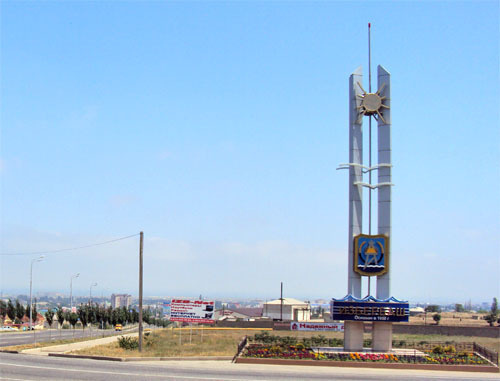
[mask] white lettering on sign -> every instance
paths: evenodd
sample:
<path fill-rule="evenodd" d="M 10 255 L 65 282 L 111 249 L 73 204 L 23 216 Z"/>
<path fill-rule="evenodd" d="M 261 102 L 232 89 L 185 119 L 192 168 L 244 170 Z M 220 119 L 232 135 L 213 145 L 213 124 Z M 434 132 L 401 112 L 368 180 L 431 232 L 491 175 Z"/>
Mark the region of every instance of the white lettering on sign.
<path fill-rule="evenodd" d="M 291 327 L 290 325 L 291 330 L 308 331 L 344 331 L 344 323 L 319 323 L 295 322 L 291 322 Z"/>

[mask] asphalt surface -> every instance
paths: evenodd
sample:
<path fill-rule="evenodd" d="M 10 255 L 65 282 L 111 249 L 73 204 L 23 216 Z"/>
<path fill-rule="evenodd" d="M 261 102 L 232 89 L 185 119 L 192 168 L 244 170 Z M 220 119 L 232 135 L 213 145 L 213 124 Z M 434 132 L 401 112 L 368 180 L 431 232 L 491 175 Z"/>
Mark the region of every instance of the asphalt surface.
<path fill-rule="evenodd" d="M 18 354 L 0 353 L 0 380 L 103 380 L 110 381 L 125 380 L 210 380 L 231 381 L 268 380 L 272 381 L 285 380 L 383 380 L 387 381 L 400 380 L 455 380 L 459 381 L 472 380 L 500 379 L 498 374 L 457 372 L 416 371 L 410 370 L 406 371 L 377 369 L 337 368 L 297 366 L 235 364 L 226 361 L 174 361 L 152 362 L 114 362 L 94 360 L 63 358 Z"/>
<path fill-rule="evenodd" d="M 90 333 L 89 329 L 81 330 L 83 329 L 74 329 L 74 333 L 72 329 L 68 329 L 58 330 L 52 329 L 50 330 L 39 330 L 19 332 L 4 332 L 0 333 L 0 347 L 28 344 L 36 342 L 56 341 L 56 340 L 77 338 L 90 337 Z M 92 337 L 101 337 L 115 334 L 115 330 L 111 329 L 102 331 L 93 329 L 92 332 Z"/>

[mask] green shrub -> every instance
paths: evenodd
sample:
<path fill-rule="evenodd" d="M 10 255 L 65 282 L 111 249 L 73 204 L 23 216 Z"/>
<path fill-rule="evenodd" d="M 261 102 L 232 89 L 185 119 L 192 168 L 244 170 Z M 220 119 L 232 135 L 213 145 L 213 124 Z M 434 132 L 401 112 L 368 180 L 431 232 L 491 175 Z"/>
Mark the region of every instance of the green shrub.
<path fill-rule="evenodd" d="M 263 333 L 258 333 L 254 335 L 253 340 L 255 340 L 257 342 L 263 342 L 266 337 L 270 335 L 266 332 L 261 332 Z"/>
<path fill-rule="evenodd" d="M 123 336 L 118 339 L 119 347 L 127 350 L 131 350 L 138 349 L 139 345 L 138 339 L 137 338 L 129 337 L 125 337 Z"/>
<path fill-rule="evenodd" d="M 448 354 L 452 354 L 456 353 L 456 349 L 453 345 L 449 345 L 444 348 L 443 349 L 444 352 Z"/>
<path fill-rule="evenodd" d="M 336 347 L 343 346 L 343 339 L 336 338 L 332 338 L 328 340 L 328 346 L 332 347 Z"/>
<path fill-rule="evenodd" d="M 299 343 L 296 345 L 296 349 L 299 350 L 304 350 L 306 348 L 304 344 L 303 343 Z"/>
<path fill-rule="evenodd" d="M 277 336 L 271 335 L 267 332 L 261 332 L 263 333 L 253 335 L 256 342 L 260 342 L 266 344 L 272 344 L 278 341 L 279 337 Z"/>
<path fill-rule="evenodd" d="M 146 347 L 150 348 L 154 347 L 158 347 L 161 341 L 161 339 L 158 335 L 152 334 L 150 336 L 149 331 L 147 336 L 145 333 L 145 343 Z"/>
<path fill-rule="evenodd" d="M 343 345 L 343 340 L 335 338 L 329 340 L 326 336 L 322 335 L 313 336 L 309 338 L 305 337 L 303 338 L 299 338 L 292 336 L 279 336 L 270 334 L 267 332 L 262 332 L 248 338 L 249 342 L 268 344 L 274 345 L 275 344 L 285 346 L 293 346 L 300 345 L 301 347 L 308 348 L 318 346 L 329 346 L 334 347 Z"/>
<path fill-rule="evenodd" d="M 439 323 L 442 317 L 441 314 L 437 313 L 433 315 L 433 319 L 436 323 L 436 325 L 439 325 Z"/>
<path fill-rule="evenodd" d="M 444 350 L 442 346 L 438 345 L 439 346 L 434 347 L 431 352 L 434 354 L 443 354 L 444 352 Z"/>
<path fill-rule="evenodd" d="M 297 339 L 296 337 L 288 336 L 284 336 L 282 337 L 278 337 L 278 340 L 277 340 L 279 344 L 287 346 L 288 345 L 294 345 L 297 343 Z"/>
<path fill-rule="evenodd" d="M 321 335 L 317 335 L 319 336 L 312 336 L 311 339 L 312 344 L 315 346 L 327 345 L 328 344 L 328 340 L 325 336 Z"/>

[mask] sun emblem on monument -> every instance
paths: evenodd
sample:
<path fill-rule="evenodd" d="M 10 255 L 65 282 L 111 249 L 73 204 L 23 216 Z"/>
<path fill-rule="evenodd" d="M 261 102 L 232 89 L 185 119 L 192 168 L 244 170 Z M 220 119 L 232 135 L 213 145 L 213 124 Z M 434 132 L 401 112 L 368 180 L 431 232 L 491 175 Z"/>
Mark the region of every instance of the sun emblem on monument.
<path fill-rule="evenodd" d="M 367 116 L 376 115 L 376 118 L 380 118 L 384 124 L 387 124 L 381 113 L 381 109 L 384 108 L 389 109 L 390 107 L 382 103 L 387 98 L 384 96 L 380 96 L 385 86 L 385 84 L 375 93 L 367 93 L 359 82 L 356 83 L 360 88 L 364 94 L 357 95 L 361 100 L 361 105 L 357 107 L 359 111 L 358 125 L 361 121 L 361 118 L 366 115 Z"/>

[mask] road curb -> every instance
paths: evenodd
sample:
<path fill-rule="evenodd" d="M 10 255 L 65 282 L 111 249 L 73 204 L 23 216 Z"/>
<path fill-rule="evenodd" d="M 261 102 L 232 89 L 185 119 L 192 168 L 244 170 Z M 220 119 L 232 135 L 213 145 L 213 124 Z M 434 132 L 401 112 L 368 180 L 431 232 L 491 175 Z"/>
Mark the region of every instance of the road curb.
<path fill-rule="evenodd" d="M 209 356 L 201 357 L 203 356 L 183 357 L 115 357 L 105 356 L 83 355 L 70 354 L 58 353 L 49 353 L 48 356 L 55 357 L 77 358 L 110 361 L 122 362 L 145 361 L 230 361 L 232 358 L 232 356 Z"/>
<path fill-rule="evenodd" d="M 231 361 L 233 356 L 193 356 L 191 357 L 131 357 L 121 358 L 125 361 Z"/>
<path fill-rule="evenodd" d="M 499 373 L 499 368 L 485 365 L 449 365 L 427 364 L 397 363 L 356 362 L 352 361 L 306 360 L 293 360 L 281 359 L 259 358 L 248 358 L 240 357 L 235 360 L 236 363 L 251 364 L 287 365 L 306 366 L 342 367 L 363 368 L 373 368 L 396 369 L 405 370 L 403 369 L 422 370 L 448 371 L 467 372 L 476 372 Z"/>
<path fill-rule="evenodd" d="M 5 353 L 10 353 L 17 354 L 20 352 L 16 350 L 0 350 L 0 352 Z"/>
<path fill-rule="evenodd" d="M 72 358 L 101 360 L 110 361 L 123 361 L 123 359 L 118 357 L 97 356 L 87 355 L 76 355 L 60 353 L 48 353 L 48 356 L 53 357 L 63 357 Z"/>

